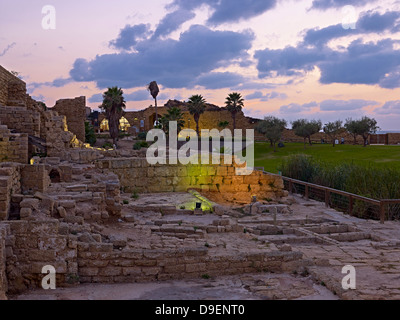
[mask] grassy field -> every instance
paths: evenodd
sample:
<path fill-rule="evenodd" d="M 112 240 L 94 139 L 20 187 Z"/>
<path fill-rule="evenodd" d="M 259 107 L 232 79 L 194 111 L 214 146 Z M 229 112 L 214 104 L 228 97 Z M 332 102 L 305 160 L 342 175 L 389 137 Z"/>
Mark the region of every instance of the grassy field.
<path fill-rule="evenodd" d="M 361 165 L 370 165 L 379 168 L 390 167 L 400 171 L 400 146 L 368 146 L 365 148 L 360 145 L 338 145 L 334 147 L 330 144 L 316 144 L 312 146 L 307 146 L 305 150 L 303 143 L 287 143 L 284 148 L 277 148 L 276 154 L 268 143 L 263 143 L 256 143 L 255 148 L 255 165 L 258 167 L 264 167 L 265 171 L 273 173 L 278 173 L 278 169 L 283 159 L 293 154 L 297 154 L 301 153 L 310 155 L 315 159 L 328 163 L 337 164 L 345 162 L 350 162 Z"/>

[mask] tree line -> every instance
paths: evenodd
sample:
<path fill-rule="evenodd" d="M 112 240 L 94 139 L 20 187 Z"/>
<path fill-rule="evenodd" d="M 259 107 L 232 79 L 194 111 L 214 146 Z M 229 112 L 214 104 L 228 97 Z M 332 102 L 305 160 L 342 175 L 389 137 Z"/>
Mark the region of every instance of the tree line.
<path fill-rule="evenodd" d="M 113 144 L 116 145 L 119 135 L 119 121 L 123 115 L 126 106 L 126 102 L 123 96 L 123 89 L 116 87 L 111 87 L 103 95 L 103 102 L 99 107 L 104 113 L 109 123 L 110 135 L 113 140 Z M 185 124 L 182 111 L 177 107 L 172 107 L 168 109 L 167 114 L 162 117 L 159 117 L 157 109 L 157 97 L 160 91 L 156 81 L 153 81 L 146 87 L 155 101 L 155 123 L 153 127 L 163 129 L 167 134 L 169 130 L 169 121 L 176 121 L 178 125 L 178 131 L 182 130 Z M 196 131 L 199 137 L 200 135 L 200 131 L 199 124 L 201 115 L 206 111 L 206 106 L 207 102 L 202 95 L 197 94 L 192 96 L 188 100 L 188 108 L 189 112 L 194 118 L 196 125 Z M 231 114 L 233 122 L 233 128 L 236 129 L 236 120 L 237 114 L 241 111 L 244 106 L 244 100 L 241 94 L 236 92 L 228 94 L 225 103 L 227 109 Z M 218 124 L 221 128 L 225 128 L 229 125 L 229 121 L 222 121 Z"/>
<path fill-rule="evenodd" d="M 357 137 L 362 136 L 365 148 L 368 144 L 368 139 L 371 134 L 375 134 L 379 129 L 376 120 L 365 116 L 359 120 L 347 119 L 344 124 L 341 120 L 331 122 L 327 122 L 324 126 L 320 120 L 313 120 L 301 119 L 291 122 L 292 128 L 295 135 L 304 139 L 304 147 L 306 147 L 307 139 L 309 145 L 312 145 L 311 137 L 316 134 L 322 131 L 329 137 L 332 142 L 333 147 L 335 147 L 337 139 L 345 132 L 349 133 L 354 139 L 354 144 L 357 144 Z M 256 126 L 256 131 L 264 135 L 269 140 L 276 153 L 276 144 L 282 140 L 282 135 L 288 124 L 286 120 L 277 118 L 272 116 L 267 117 Z"/>
<path fill-rule="evenodd" d="M 333 148 L 340 134 L 346 131 L 353 136 L 355 145 L 357 142 L 357 137 L 361 136 L 364 141 L 364 146 L 368 145 L 368 139 L 371 134 L 375 134 L 379 128 L 376 120 L 368 117 L 364 117 L 358 120 L 347 119 L 345 123 L 339 120 L 322 125 L 321 120 L 314 120 L 300 119 L 292 122 L 292 129 L 295 135 L 303 138 L 305 147 L 307 142 L 312 145 L 311 136 L 322 131 L 332 140 Z M 126 107 L 126 102 L 123 96 L 123 89 L 116 87 L 111 87 L 103 95 L 103 102 L 99 107 L 104 113 L 109 123 L 110 135 L 115 146 L 119 135 L 119 122 Z M 155 123 L 155 128 L 161 128 L 168 133 L 170 120 L 178 122 L 178 131 L 182 130 L 185 124 L 182 111 L 177 107 L 172 107 L 168 109 L 167 114 L 159 119 L 157 108 L 157 97 L 160 91 L 156 81 L 153 81 L 146 87 L 155 101 L 155 112 L 156 116 Z M 283 133 L 288 124 L 286 120 L 270 116 L 257 123 L 256 131 L 264 135 L 270 142 L 276 152 L 276 144 L 281 141 Z M 196 133 L 200 136 L 199 124 L 201 115 L 206 111 L 206 100 L 201 94 L 191 96 L 188 100 L 188 108 L 189 112 L 194 118 L 196 125 Z M 241 94 L 237 92 L 232 92 L 226 98 L 225 105 L 227 109 L 231 114 L 233 122 L 233 129 L 236 129 L 236 118 L 238 113 L 241 112 L 244 106 L 244 100 Z M 222 121 L 218 124 L 221 128 L 225 128 L 229 125 L 229 121 Z"/>

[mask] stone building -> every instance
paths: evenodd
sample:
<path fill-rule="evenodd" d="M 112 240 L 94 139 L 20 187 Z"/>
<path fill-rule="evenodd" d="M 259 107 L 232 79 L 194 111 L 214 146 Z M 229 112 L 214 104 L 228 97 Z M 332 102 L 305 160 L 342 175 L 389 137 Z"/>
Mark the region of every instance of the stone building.
<path fill-rule="evenodd" d="M 233 122 L 231 114 L 226 108 L 221 108 L 215 105 L 210 104 L 206 104 L 206 109 L 205 113 L 201 115 L 199 123 L 200 130 L 203 129 L 216 129 L 223 130 L 219 126 L 219 122 L 228 121 L 229 123 L 227 129 L 233 130 Z M 126 112 L 122 118 L 124 122 L 128 121 L 130 127 L 133 133 L 136 132 L 146 132 L 150 130 L 155 122 L 156 113 L 155 112 L 155 107 L 151 106 L 146 109 L 140 111 Z M 168 113 L 168 108 L 177 107 L 181 109 L 183 114 L 183 119 L 185 123 L 184 129 L 196 129 L 196 124 L 193 117 L 189 112 L 187 103 L 185 102 L 174 100 L 170 100 L 163 106 L 157 108 L 157 112 L 160 118 Z M 236 117 L 236 128 L 245 130 L 248 129 L 254 129 L 256 125 L 260 120 L 245 116 L 243 112 L 239 112 Z M 104 114 L 100 114 L 99 117 L 100 129 L 102 123 L 106 125 L 106 120 Z"/>
<path fill-rule="evenodd" d="M 18 160 L 17 162 L 27 163 L 32 156 L 39 154 L 45 154 L 49 156 L 57 156 L 63 159 L 69 158 L 68 148 L 83 146 L 83 142 L 85 137 L 85 129 L 84 125 L 85 117 L 85 97 L 59 100 L 53 109 L 47 109 L 42 102 L 36 101 L 27 94 L 26 83 L 0 66 L 0 162 Z"/>

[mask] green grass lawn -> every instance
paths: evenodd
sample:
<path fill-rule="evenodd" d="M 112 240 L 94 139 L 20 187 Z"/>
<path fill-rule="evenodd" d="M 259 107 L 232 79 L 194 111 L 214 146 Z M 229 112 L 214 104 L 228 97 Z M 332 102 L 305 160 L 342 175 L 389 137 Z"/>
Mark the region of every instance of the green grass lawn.
<path fill-rule="evenodd" d="M 299 154 L 301 153 L 313 156 L 313 158 L 327 163 L 338 164 L 345 162 L 352 162 L 361 165 L 371 165 L 378 168 L 389 167 L 394 168 L 400 171 L 400 146 L 368 146 L 364 148 L 362 145 L 337 145 L 334 147 L 330 144 L 316 144 L 312 146 L 307 145 L 305 150 L 303 143 L 286 143 L 284 148 L 277 148 L 276 154 L 268 143 L 255 143 L 255 166 L 260 167 L 264 167 L 265 171 L 273 173 L 278 173 L 278 169 L 284 158 L 294 154 Z"/>

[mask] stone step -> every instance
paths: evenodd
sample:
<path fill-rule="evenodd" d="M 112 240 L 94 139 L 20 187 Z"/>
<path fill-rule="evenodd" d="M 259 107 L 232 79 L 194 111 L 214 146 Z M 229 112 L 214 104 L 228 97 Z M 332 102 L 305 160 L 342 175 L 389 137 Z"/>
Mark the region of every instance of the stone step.
<path fill-rule="evenodd" d="M 349 232 L 347 233 L 341 233 L 333 234 L 329 235 L 329 237 L 337 241 L 344 242 L 353 242 L 361 240 L 366 240 L 371 239 L 371 234 L 362 232 Z"/>
<path fill-rule="evenodd" d="M 309 236 L 304 236 L 286 235 L 282 236 L 276 235 L 277 236 L 271 235 L 273 236 L 261 236 L 257 237 L 259 241 L 261 241 L 265 243 L 284 244 L 299 244 L 310 243 L 314 244 L 321 243 L 323 242 L 319 239 L 315 237 Z"/>

